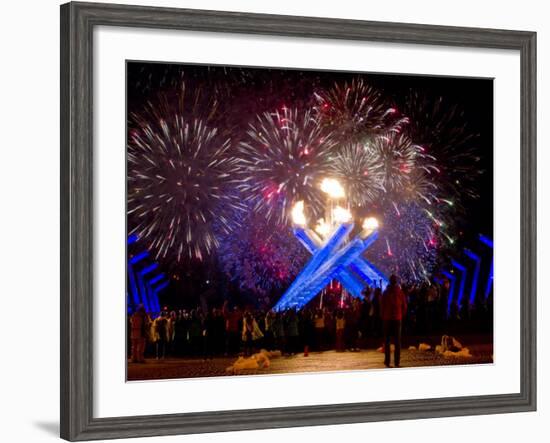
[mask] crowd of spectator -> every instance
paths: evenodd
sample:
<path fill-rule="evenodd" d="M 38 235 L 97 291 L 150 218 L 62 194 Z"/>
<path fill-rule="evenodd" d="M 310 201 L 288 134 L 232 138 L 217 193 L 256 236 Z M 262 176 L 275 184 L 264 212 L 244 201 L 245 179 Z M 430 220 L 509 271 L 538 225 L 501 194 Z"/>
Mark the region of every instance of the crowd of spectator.
<path fill-rule="evenodd" d="M 165 309 L 156 315 L 147 313 L 142 305 L 128 319 L 129 350 L 133 362 L 143 362 L 145 356 L 160 359 L 167 357 L 200 357 L 207 359 L 217 356 L 249 355 L 261 348 L 281 350 L 285 354 L 290 355 L 301 352 L 334 350 L 339 351 L 357 351 L 368 346 L 378 346 L 395 333 L 395 326 L 388 323 L 383 310 L 392 309 L 397 312 L 404 307 L 389 306 L 391 284 L 384 292 L 379 288 L 364 288 L 364 299 L 350 299 L 348 303 L 339 303 L 335 306 L 308 306 L 299 310 L 291 309 L 280 312 L 231 306 L 228 301 L 221 306 L 205 310 L 200 308 L 172 310 Z M 460 307 L 455 303 L 448 304 L 448 288 L 437 283 L 397 287 L 403 293 L 405 309 L 399 315 L 399 337 L 395 341 L 400 342 L 401 331 L 408 336 L 423 336 L 458 332 L 490 332 L 492 325 L 492 312 L 491 297 L 471 305 L 466 301 Z"/>

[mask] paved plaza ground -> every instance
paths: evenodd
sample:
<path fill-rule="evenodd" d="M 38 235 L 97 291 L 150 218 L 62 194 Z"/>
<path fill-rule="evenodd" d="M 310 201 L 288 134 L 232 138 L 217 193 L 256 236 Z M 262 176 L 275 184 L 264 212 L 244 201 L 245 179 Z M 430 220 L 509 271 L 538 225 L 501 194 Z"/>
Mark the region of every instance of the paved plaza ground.
<path fill-rule="evenodd" d="M 320 352 L 312 352 L 306 357 L 302 354 L 278 357 L 270 360 L 270 367 L 265 369 L 245 370 L 239 371 L 240 375 L 298 373 L 378 369 L 385 369 L 383 364 L 384 354 L 374 349 L 367 349 L 356 352 L 347 351 L 343 352 L 330 351 Z M 223 376 L 234 375 L 226 372 L 226 368 L 232 365 L 237 357 L 216 357 L 210 360 L 204 360 L 200 358 L 168 358 L 164 360 L 148 359 L 143 364 L 128 363 L 128 380 L 147 380 Z M 472 355 L 470 358 L 444 357 L 433 350 L 429 351 L 413 351 L 403 347 L 401 359 L 401 368 L 412 367 L 493 363 L 493 348 L 491 343 L 473 343 L 465 342 Z"/>

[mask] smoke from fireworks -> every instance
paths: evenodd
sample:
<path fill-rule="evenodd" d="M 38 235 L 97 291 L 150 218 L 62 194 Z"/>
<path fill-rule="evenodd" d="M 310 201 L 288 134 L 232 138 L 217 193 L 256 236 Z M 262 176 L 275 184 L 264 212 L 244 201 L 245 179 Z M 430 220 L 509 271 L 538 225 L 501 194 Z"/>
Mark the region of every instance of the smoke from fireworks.
<path fill-rule="evenodd" d="M 302 112 L 284 107 L 282 110 L 257 116 L 256 120 L 250 124 L 245 139 L 240 142 L 240 169 L 244 179 L 238 188 L 244 193 L 246 201 L 252 205 L 254 211 L 262 212 L 268 218 L 283 224 L 289 221 L 290 211 L 295 202 L 301 200 L 307 201 L 310 209 L 315 215 L 323 211 L 324 199 L 319 188 L 320 181 L 328 173 L 331 162 L 330 154 L 336 142 L 331 133 L 326 131 L 310 111 Z"/>

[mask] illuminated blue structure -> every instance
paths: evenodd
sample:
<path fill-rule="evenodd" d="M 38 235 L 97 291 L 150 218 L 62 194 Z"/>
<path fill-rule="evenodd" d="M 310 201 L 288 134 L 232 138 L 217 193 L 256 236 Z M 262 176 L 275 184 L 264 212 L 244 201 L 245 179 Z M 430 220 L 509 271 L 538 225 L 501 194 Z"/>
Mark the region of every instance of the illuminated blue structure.
<path fill-rule="evenodd" d="M 137 234 L 133 234 L 129 236 L 128 235 L 127 244 L 129 245 L 134 244 L 139 238 Z"/>
<path fill-rule="evenodd" d="M 296 228 L 294 231 L 295 236 L 299 239 L 306 249 L 313 255 L 322 248 L 323 244 L 322 240 L 313 231 L 300 228 Z M 362 283 L 354 276 L 344 270 L 340 270 L 337 275 L 337 278 L 342 284 L 353 296 L 362 298 L 361 292 L 363 289 Z M 311 261 L 309 265 L 314 265 Z"/>
<path fill-rule="evenodd" d="M 164 278 L 166 276 L 162 273 L 158 275 L 150 280 L 149 283 L 152 285 L 156 284 L 158 282 Z"/>
<path fill-rule="evenodd" d="M 451 266 L 460 272 L 460 276 L 457 274 L 453 275 L 453 271 L 449 272 L 448 269 L 440 272 L 449 279 L 450 285 L 450 289 L 448 297 L 448 313 L 454 301 L 458 307 L 462 307 L 464 293 L 468 284 L 471 284 L 469 291 L 468 303 L 471 307 L 482 298 L 486 301 L 491 291 L 493 282 L 494 262 L 492 253 L 493 245 L 493 240 L 483 234 L 479 234 L 478 238 L 482 244 L 489 248 L 491 253 L 489 257 L 485 254 L 479 251 L 475 252 L 468 248 L 464 248 L 464 258 L 469 260 L 463 264 L 455 259 L 451 259 Z M 482 293 L 479 282 L 480 278 L 484 277 L 487 276 L 487 280 Z M 490 271 L 488 265 L 488 257 L 491 260 Z M 468 279 L 468 275 L 473 276 Z M 459 284 L 457 289 L 457 282 Z"/>
<path fill-rule="evenodd" d="M 488 298 L 491 291 L 493 285 L 494 273 L 494 261 L 492 261 L 491 266 L 490 273 L 487 282 L 485 292 L 485 299 L 487 299 Z"/>
<path fill-rule="evenodd" d="M 459 263 L 455 260 L 451 260 L 451 264 L 457 269 L 459 270 L 461 274 L 459 288 L 458 297 L 457 302 L 459 306 L 461 305 L 464 293 L 465 285 L 467 276 L 467 272 L 466 267 Z"/>
<path fill-rule="evenodd" d="M 446 271 L 443 271 L 442 274 L 446 276 L 449 280 L 450 284 L 450 288 L 447 303 L 447 314 L 448 312 L 449 314 L 452 303 L 454 297 L 454 293 L 456 277 L 450 273 Z"/>
<path fill-rule="evenodd" d="M 481 260 L 480 256 L 468 249 L 464 249 L 464 253 L 471 259 L 475 261 L 475 268 L 470 293 L 469 300 L 470 306 L 474 303 L 477 291 L 479 277 L 481 266 Z"/>
<path fill-rule="evenodd" d="M 494 271 L 494 259 L 492 259 L 490 271 L 486 284 L 485 293 L 484 291 L 485 299 L 487 299 L 489 295 L 492 288 L 493 283 Z M 493 250 L 494 246 L 493 241 L 487 237 L 481 234 L 479 236 L 480 241 Z"/>
<path fill-rule="evenodd" d="M 149 261 L 149 251 L 140 251 L 128 257 L 127 267 L 128 289 L 127 288 L 128 312 L 133 312 L 142 303 L 147 312 L 160 312 L 161 309 L 158 296 L 160 292 L 169 285 L 169 281 L 163 273 L 153 274 L 159 267 L 158 263 Z M 139 239 L 137 235 L 133 234 L 127 238 L 128 245 L 136 245 Z"/>
<path fill-rule="evenodd" d="M 339 270 L 335 278 L 341 282 L 347 291 L 357 298 L 363 298 L 361 293 L 367 283 L 370 287 L 381 286 L 383 290 L 387 285 L 387 280 L 384 274 L 375 267 L 362 256 L 356 258 L 347 268 Z M 299 239 L 306 249 L 312 254 L 323 246 L 323 242 L 315 232 L 311 230 L 297 227 L 294 231 L 295 236 Z"/>
<path fill-rule="evenodd" d="M 136 277 L 131 264 L 129 263 L 127 268 L 128 278 L 130 286 L 130 292 L 132 296 L 133 304 L 136 306 L 140 304 L 140 300 L 139 293 L 137 286 L 137 282 Z"/>
<path fill-rule="evenodd" d="M 364 239 L 359 235 L 346 244 L 347 238 L 354 227 L 353 223 L 342 223 L 336 228 L 331 236 L 324 242 L 312 231 L 301 228 L 295 228 L 294 233 L 297 238 L 312 255 L 309 261 L 275 306 L 274 310 L 282 310 L 290 308 L 301 308 L 317 295 L 331 280 L 336 279 L 355 297 L 362 298 L 362 291 L 366 285 L 375 286 L 378 281 L 384 289 L 388 282 L 385 276 L 361 255 L 378 237 L 378 230 L 373 230 Z"/>
<path fill-rule="evenodd" d="M 137 254 L 131 258 L 130 257 L 129 263 L 131 264 L 135 264 L 149 256 L 149 253 L 146 251 L 140 252 L 142 253 Z"/>

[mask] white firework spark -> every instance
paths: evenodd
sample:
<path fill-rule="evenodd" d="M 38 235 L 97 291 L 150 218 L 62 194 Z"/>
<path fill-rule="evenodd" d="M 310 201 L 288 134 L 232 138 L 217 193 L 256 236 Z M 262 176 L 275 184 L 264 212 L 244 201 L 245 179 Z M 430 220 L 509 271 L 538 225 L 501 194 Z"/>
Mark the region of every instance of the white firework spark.
<path fill-rule="evenodd" d="M 178 262 L 184 258 L 201 259 L 210 254 L 219 244 L 217 233 L 226 233 L 233 229 L 232 213 L 242 208 L 238 195 L 234 192 L 236 184 L 233 173 L 237 164 L 237 159 L 229 155 L 230 141 L 215 128 L 211 128 L 199 119 L 188 121 L 181 115 L 172 115 L 169 119 L 151 120 L 141 117 L 136 117 L 139 126 L 131 132 L 128 147 L 128 212 L 131 233 L 136 233 L 149 243 L 149 248 L 155 251 L 157 258 L 175 258 Z"/>
<path fill-rule="evenodd" d="M 352 207 L 363 207 L 377 199 L 384 190 L 384 184 L 385 174 L 379 153 L 368 144 L 356 143 L 351 143 L 339 150 L 331 164 L 331 174 L 343 184 L 346 191 L 347 200 Z"/>
<path fill-rule="evenodd" d="M 324 129 L 310 111 L 303 112 L 285 107 L 279 111 L 258 115 L 254 122 L 250 124 L 246 136 L 239 146 L 241 160 L 239 166 L 244 177 L 239 189 L 244 193 L 246 201 L 250 203 L 255 211 L 262 212 L 269 219 L 282 223 L 289 222 L 291 209 L 295 202 L 301 200 L 307 201 L 309 209 L 316 215 L 323 210 L 324 198 L 319 188 L 320 180 L 325 177 L 330 169 L 331 158 L 330 153 L 336 143 L 331 133 Z"/>

